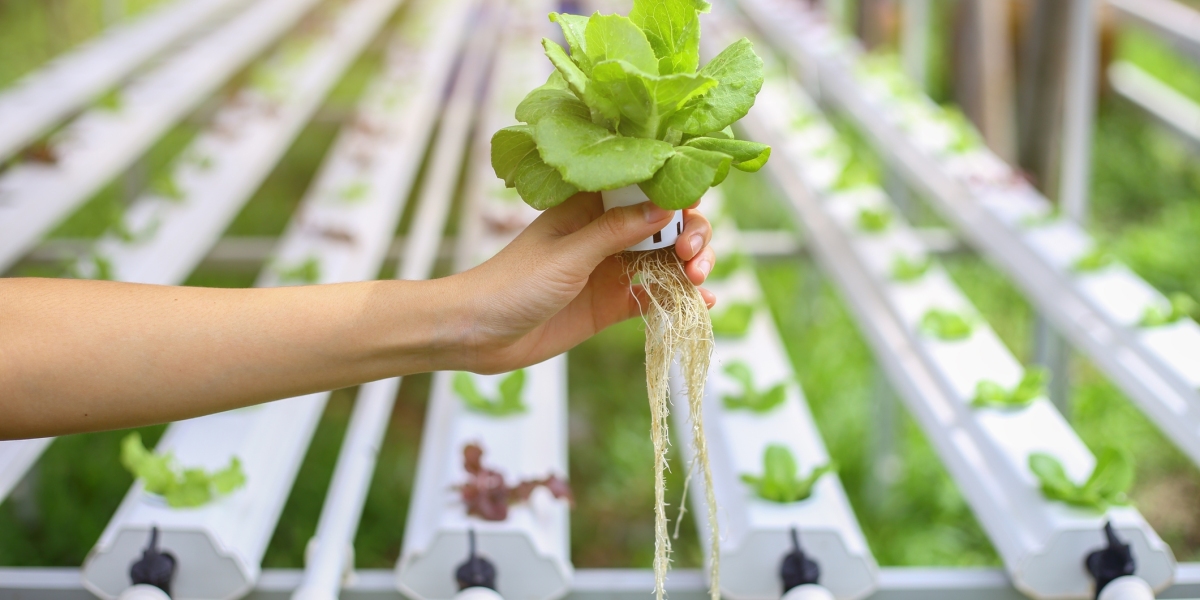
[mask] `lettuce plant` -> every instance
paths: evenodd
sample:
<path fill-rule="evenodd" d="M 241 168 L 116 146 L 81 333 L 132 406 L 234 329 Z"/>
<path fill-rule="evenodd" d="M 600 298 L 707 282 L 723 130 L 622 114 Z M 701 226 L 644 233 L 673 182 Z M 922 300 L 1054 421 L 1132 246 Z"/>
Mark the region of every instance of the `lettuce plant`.
<path fill-rule="evenodd" d="M 926 312 L 921 321 L 920 328 L 927 334 L 944 341 L 956 341 L 969 338 L 973 331 L 973 321 L 968 316 L 949 310 L 935 308 Z"/>
<path fill-rule="evenodd" d="M 184 192 L 170 172 L 166 172 L 155 178 L 149 187 L 151 192 L 160 197 L 169 201 L 176 203 L 182 202 L 186 196 Z"/>
<path fill-rule="evenodd" d="M 893 220 L 892 212 L 887 207 L 876 207 L 878 208 L 864 207 L 858 212 L 857 219 L 857 225 L 860 230 L 869 233 L 879 233 L 887 230 Z"/>
<path fill-rule="evenodd" d="M 752 371 L 746 363 L 739 361 L 726 365 L 724 372 L 741 384 L 743 390 L 741 396 L 725 395 L 723 401 L 725 408 L 732 410 L 745 409 L 758 413 L 766 413 L 781 405 L 786 399 L 786 383 L 780 383 L 764 391 L 760 391 L 755 385 Z"/>
<path fill-rule="evenodd" d="M 227 495 L 244 486 L 246 479 L 239 458 L 233 457 L 226 468 L 211 474 L 200 468 L 179 468 L 172 454 L 158 455 L 145 448 L 139 433 L 133 431 L 123 439 L 121 447 L 121 462 L 133 475 L 143 481 L 145 491 L 161 496 L 172 508 L 191 508 L 203 506 L 219 496 Z"/>
<path fill-rule="evenodd" d="M 1135 474 L 1133 457 L 1128 451 L 1110 447 L 1100 451 L 1096 457 L 1095 467 L 1086 482 L 1080 485 L 1070 479 L 1060 461 L 1046 453 L 1032 453 L 1028 460 L 1029 468 L 1039 480 L 1043 496 L 1050 500 L 1058 501 L 1074 506 L 1102 512 L 1113 506 L 1127 505 L 1129 501 L 1126 494 L 1133 483 Z"/>
<path fill-rule="evenodd" d="M 547 38 L 541 43 L 555 70 L 546 83 L 530 92 L 517 108 L 516 117 L 522 124 L 498 130 L 492 138 L 491 159 L 495 172 L 531 206 L 540 210 L 555 206 L 577 192 L 611 190 L 635 184 L 657 205 L 672 210 L 686 208 L 725 178 L 731 167 L 753 172 L 766 163 L 771 149 L 764 144 L 734 139 L 730 126 L 748 113 L 763 82 L 763 63 L 745 38 L 732 44 L 699 70 L 700 15 L 711 7 L 703 0 L 635 0 L 629 16 L 593 14 L 589 17 L 552 12 L 550 19 L 560 25 L 570 52 Z"/>
<path fill-rule="evenodd" d="M 539 487 L 545 487 L 555 498 L 565 500 L 573 506 L 573 494 L 568 482 L 553 474 L 541 479 L 523 480 L 512 486 L 508 485 L 503 474 L 482 464 L 483 448 L 477 444 L 469 444 L 463 448 L 464 461 L 463 466 L 469 478 L 465 483 L 455 488 L 467 510 L 467 514 L 489 521 L 503 521 L 507 519 L 509 506 L 527 502 L 533 491 Z"/>
<path fill-rule="evenodd" d="M 1107 249 L 1101 246 L 1096 246 L 1086 254 L 1077 259 L 1070 268 L 1077 273 L 1087 273 L 1101 270 L 1109 266 L 1115 262 L 1115 259 Z"/>
<path fill-rule="evenodd" d="M 1200 307 L 1194 299 L 1185 293 L 1179 292 L 1169 295 L 1169 311 L 1157 306 L 1150 306 L 1145 309 L 1139 323 L 1140 327 L 1159 327 L 1175 323 L 1186 318 L 1192 318 L 1197 314 Z"/>
<path fill-rule="evenodd" d="M 976 387 L 976 394 L 971 403 L 973 407 L 996 407 L 1015 408 L 1027 406 L 1037 397 L 1046 395 L 1046 386 L 1051 375 L 1045 368 L 1032 368 L 1026 370 L 1020 382 L 1011 390 L 991 380 L 980 381 Z"/>
<path fill-rule="evenodd" d="M 525 381 L 525 371 L 521 369 L 513 372 L 504 378 L 498 386 L 498 398 L 486 398 L 476 387 L 474 381 L 468 373 L 460 372 L 455 374 L 452 384 L 453 390 L 463 401 L 468 410 L 495 417 L 499 417 L 522 413 L 528 410 L 522 399 L 522 393 Z"/>
<path fill-rule="evenodd" d="M 317 257 L 311 255 L 303 262 L 289 266 L 280 265 L 276 265 L 276 273 L 281 283 L 288 284 L 312 284 L 317 282 L 320 278 L 320 263 Z"/>
<path fill-rule="evenodd" d="M 817 467 L 806 477 L 800 477 L 795 459 L 787 446 L 772 444 L 765 449 L 763 460 L 763 473 L 760 477 L 748 474 L 741 475 L 741 480 L 752 488 L 757 496 L 765 500 L 780 503 L 791 503 L 806 500 L 811 496 L 814 487 L 819 478 L 827 473 L 833 472 L 837 469 L 832 463 Z"/>
<path fill-rule="evenodd" d="M 922 278 L 928 271 L 933 263 L 932 259 L 928 256 L 910 259 L 909 257 L 902 255 L 897 255 L 893 260 L 891 271 L 891 277 L 894 281 L 903 282 L 911 282 Z"/>
<path fill-rule="evenodd" d="M 713 334 L 720 337 L 729 337 L 738 338 L 748 334 L 755 308 L 752 304 L 739 302 L 730 305 L 722 311 L 711 314 L 712 328 Z"/>

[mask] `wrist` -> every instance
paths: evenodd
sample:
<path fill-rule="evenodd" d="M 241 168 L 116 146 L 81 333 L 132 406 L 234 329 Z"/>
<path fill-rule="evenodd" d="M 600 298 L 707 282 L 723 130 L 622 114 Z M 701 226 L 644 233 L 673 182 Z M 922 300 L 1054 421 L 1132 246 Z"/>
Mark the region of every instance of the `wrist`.
<path fill-rule="evenodd" d="M 385 318 L 378 332 L 382 334 L 380 349 L 396 367 L 399 375 L 446 370 L 462 370 L 466 368 L 472 355 L 472 315 L 474 311 L 468 294 L 463 293 L 456 276 L 438 279 L 418 281 L 393 280 L 376 282 L 384 292 L 377 295 L 383 303 Z"/>

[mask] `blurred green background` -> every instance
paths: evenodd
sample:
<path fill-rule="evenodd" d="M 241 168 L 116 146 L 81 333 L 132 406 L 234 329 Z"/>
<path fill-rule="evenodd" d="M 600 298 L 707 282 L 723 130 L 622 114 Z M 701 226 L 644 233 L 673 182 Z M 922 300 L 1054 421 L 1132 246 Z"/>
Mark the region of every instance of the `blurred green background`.
<path fill-rule="evenodd" d="M 875 556 L 882 565 L 998 565 L 998 558 L 917 425 L 900 409 L 899 460 L 881 481 L 868 444 L 878 403 L 890 399 L 869 351 L 839 295 L 807 256 L 762 260 L 756 267 L 797 373 Z M 571 479 L 579 502 L 572 516 L 573 559 L 577 567 L 649 567 L 652 554 L 652 459 L 642 365 L 642 326 L 632 321 L 604 332 L 569 354 Z M 1200 294 L 1200 162 L 1181 143 L 1120 99 L 1102 98 L 1095 126 L 1091 231 L 1160 291 Z M 133 480 L 118 463 L 118 445 L 125 431 L 60 437 L 0 509 L 0 566 L 79 566 Z M 1091 448 L 1115 443 L 1131 449 L 1139 461 L 1133 501 L 1183 561 L 1200 561 L 1200 474 L 1086 358 L 1072 356 L 1070 422 Z M 356 544 L 359 567 L 392 568 L 399 552 L 431 377 L 406 377 L 380 459 Z M 0 88 L 101 30 L 104 20 L 96 0 L 0 0 Z M 266 555 L 266 568 L 301 568 L 353 404 L 354 390 L 341 390 L 329 404 Z M 226 235 L 279 235 L 337 131 L 337 122 L 319 118 L 308 126 Z M 1026 363 L 1032 361 L 1033 310 L 1007 279 L 976 255 L 966 250 L 944 257 L 952 275 L 1016 355 Z M 1148 34 L 1121 32 L 1115 52 L 1200 100 L 1200 70 Z M 735 172 L 723 186 L 745 229 L 787 228 L 792 217 L 767 178 Z M 98 237 L 120 213 L 126 179 L 117 179 L 53 233 L 56 238 Z M 343 79 L 322 110 L 332 115 L 349 109 L 379 61 L 380 45 L 375 43 Z M 149 152 L 138 183 L 151 182 L 197 131 L 204 112 L 179 126 Z M 256 269 L 199 269 L 187 284 L 236 287 L 252 285 Z M 702 558 L 690 518 L 676 547 L 677 566 L 698 566 Z M 879 177 L 879 163 L 852 128 L 834 117 L 859 159 Z M 945 56 L 935 54 L 934 89 L 945 100 Z M 11 275 L 61 275 L 58 267 L 25 264 Z M 670 503 L 678 504 L 682 469 L 675 456 Z M 134 14 L 160 0 L 125 0 Z M 142 429 L 147 444 L 156 441 L 164 426 Z"/>

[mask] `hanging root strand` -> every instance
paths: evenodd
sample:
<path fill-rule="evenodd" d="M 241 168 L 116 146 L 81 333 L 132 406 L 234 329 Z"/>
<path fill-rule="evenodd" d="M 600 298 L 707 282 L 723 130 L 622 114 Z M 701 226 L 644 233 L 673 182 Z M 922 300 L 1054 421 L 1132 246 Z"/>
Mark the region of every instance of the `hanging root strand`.
<path fill-rule="evenodd" d="M 656 600 L 665 598 L 665 579 L 670 560 L 671 545 L 665 506 L 665 473 L 667 461 L 671 366 L 677 356 L 689 404 L 695 460 L 704 477 L 711 545 L 711 572 L 710 593 L 713 600 L 719 600 L 719 530 L 717 526 L 717 510 L 703 426 L 702 402 L 713 348 L 713 334 L 707 307 L 699 291 L 688 279 L 673 247 L 645 252 L 631 252 L 623 254 L 629 279 L 639 278 L 646 291 L 646 302 L 642 307 L 646 328 L 646 373 L 651 415 L 651 434 L 655 457 L 655 554 L 653 562 Z"/>

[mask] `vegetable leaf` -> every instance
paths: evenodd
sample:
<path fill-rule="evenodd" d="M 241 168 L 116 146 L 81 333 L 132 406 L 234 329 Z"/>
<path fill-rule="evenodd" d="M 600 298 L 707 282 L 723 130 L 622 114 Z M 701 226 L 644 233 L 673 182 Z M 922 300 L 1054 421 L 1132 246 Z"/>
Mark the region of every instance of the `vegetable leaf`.
<path fill-rule="evenodd" d="M 301 263 L 290 266 L 276 265 L 276 272 L 280 282 L 286 284 L 294 283 L 307 284 L 312 284 L 317 282 L 320 277 L 320 264 L 318 258 L 314 256 L 311 256 Z"/>
<path fill-rule="evenodd" d="M 719 184 L 727 177 L 732 159 L 726 154 L 698 149 L 686 146 L 679 146 L 674 149 L 674 153 L 654 175 L 650 180 L 640 183 L 639 188 L 657 205 L 670 210 L 680 210 L 690 206 L 700 199 L 709 188 Z"/>
<path fill-rule="evenodd" d="M 493 169 L 505 182 L 506 187 L 515 188 L 524 200 L 535 209 L 543 210 L 559 204 L 579 191 L 576 187 L 564 181 L 560 173 L 542 160 L 528 125 L 522 125 L 501 129 L 492 137 L 491 154 Z"/>
<path fill-rule="evenodd" d="M 588 106 L 594 120 L 602 121 L 608 126 L 616 127 L 620 120 L 620 113 L 613 101 L 599 93 L 592 85 L 588 76 L 576 65 L 562 48 L 556 43 L 548 39 L 543 39 L 542 43 L 547 57 L 555 67 L 571 91 Z"/>
<path fill-rule="evenodd" d="M 1158 306 L 1150 306 L 1145 309 L 1139 325 L 1146 328 L 1163 326 L 1175 323 L 1186 318 L 1191 318 L 1195 316 L 1200 308 L 1196 301 L 1185 293 L 1177 292 L 1169 296 L 1170 310 L 1166 311 Z"/>
<path fill-rule="evenodd" d="M 953 311 L 941 309 L 930 309 L 922 318 L 920 328 L 927 334 L 944 341 L 957 341 L 969 338 L 973 330 L 972 320 L 965 316 Z"/>
<path fill-rule="evenodd" d="M 585 16 L 561 13 L 552 13 L 548 16 L 551 21 L 559 24 L 570 51 L 570 56 L 576 64 L 585 74 L 590 75 L 592 66 L 592 62 L 586 51 L 586 44 L 585 33 L 589 18 Z"/>
<path fill-rule="evenodd" d="M 892 222 L 893 216 L 890 210 L 885 207 L 879 207 L 877 208 L 862 208 L 859 212 L 857 218 L 857 224 L 860 230 L 870 233 L 879 233 L 888 229 Z"/>
<path fill-rule="evenodd" d="M 729 410 L 742 409 L 747 409 L 757 413 L 769 412 L 786 401 L 786 383 L 780 383 L 761 393 L 754 385 L 753 374 L 747 363 L 739 361 L 727 365 L 724 370 L 727 375 L 740 382 L 744 391 L 741 396 L 727 395 L 723 397 L 724 406 Z"/>
<path fill-rule="evenodd" d="M 719 84 L 707 94 L 694 101 L 676 116 L 672 125 L 684 133 L 700 135 L 724 129 L 746 115 L 754 103 L 755 98 L 763 83 L 763 62 L 753 51 L 751 43 L 744 38 L 725 49 L 699 71 L 700 75 L 716 79 Z"/>
<path fill-rule="evenodd" d="M 658 60 L 658 72 L 663 74 L 678 73 L 692 73 L 697 69 L 699 61 L 700 24 L 698 15 L 709 11 L 710 5 L 702 0 L 635 0 L 629 17 L 645 34 Z"/>
<path fill-rule="evenodd" d="M 1035 399 L 1040 396 L 1044 396 L 1046 392 L 1046 386 L 1050 376 L 1049 372 L 1042 368 L 1032 368 L 1026 370 L 1020 382 L 1011 390 L 993 381 L 987 380 L 980 381 L 976 387 L 976 394 L 971 404 L 975 407 L 986 407 L 991 406 L 1013 408 L 1028 406 Z"/>
<path fill-rule="evenodd" d="M 619 131 L 625 136 L 658 139 L 664 135 L 667 120 L 689 101 L 705 93 L 718 83 L 715 79 L 693 74 L 677 74 L 662 76 L 651 75 L 639 70 L 637 66 L 623 60 L 612 60 L 595 64 L 591 82 L 598 92 L 615 101 L 621 116 Z"/>
<path fill-rule="evenodd" d="M 767 162 L 772 149 L 767 145 L 749 141 L 730 139 L 720 139 L 712 137 L 697 137 L 687 141 L 684 145 L 690 147 L 723 153 L 731 156 L 733 160 L 731 166 L 740 170 L 748 172 L 756 172 Z"/>
<path fill-rule="evenodd" d="M 602 62 L 612 60 L 625 61 L 637 69 L 649 75 L 659 75 L 658 60 L 646 36 L 638 26 L 627 17 L 619 15 L 601 15 L 597 13 L 590 17 L 585 28 L 586 53 L 592 64 L 597 65 Z"/>
<path fill-rule="evenodd" d="M 1085 273 L 1098 271 L 1115 263 L 1115 259 L 1104 247 L 1097 246 L 1086 254 L 1078 259 L 1072 264 L 1071 269 L 1078 273 Z"/>
<path fill-rule="evenodd" d="M 516 108 L 516 120 L 526 123 L 534 123 L 544 117 L 559 114 L 573 116 L 585 119 L 590 119 L 590 111 L 587 105 L 577 98 L 565 85 L 561 87 L 555 87 L 553 83 L 549 83 L 530 92 Z"/>
<path fill-rule="evenodd" d="M 211 475 L 201 468 L 189 468 L 181 471 L 174 463 L 173 454 L 156 455 L 145 448 L 139 433 L 133 432 L 124 438 L 121 445 L 121 462 L 134 476 L 142 480 L 146 492 L 162 496 L 170 507 L 177 508 L 194 508 L 207 504 L 218 496 L 227 495 L 245 486 L 246 480 L 240 460 L 234 456 L 227 467 Z"/>
<path fill-rule="evenodd" d="M 564 181 L 585 191 L 598 191 L 623 187 L 650 179 L 674 153 L 673 147 L 666 142 L 650 139 L 621 137 L 594 123 L 574 116 L 553 115 L 540 119 L 531 129 L 542 159 L 561 173 Z"/>
<path fill-rule="evenodd" d="M 1081 485 L 1077 484 L 1068 477 L 1061 463 L 1053 456 L 1043 453 L 1032 453 L 1028 460 L 1029 468 L 1040 481 L 1042 494 L 1049 500 L 1060 501 L 1070 505 L 1102 512 L 1113 506 L 1125 505 L 1129 503 L 1126 493 L 1133 483 L 1135 474 L 1133 457 L 1128 451 L 1110 447 L 1102 449 L 1097 455 L 1095 466 L 1087 481 Z"/>
<path fill-rule="evenodd" d="M 901 282 L 910 282 L 915 281 L 923 277 L 928 271 L 933 263 L 932 259 L 927 256 L 915 259 L 910 259 L 903 255 L 897 255 L 894 259 L 892 264 L 891 275 L 893 280 Z"/>
<path fill-rule="evenodd" d="M 763 461 L 763 476 L 755 476 L 744 473 L 741 477 L 742 481 L 750 485 L 760 498 L 777 503 L 790 503 L 802 501 L 809 498 L 817 481 L 825 474 L 836 471 L 836 467 L 831 463 L 816 468 L 806 477 L 800 478 L 795 460 L 787 446 L 772 444 L 765 449 Z"/>
<path fill-rule="evenodd" d="M 748 333 L 755 309 L 753 305 L 746 303 L 735 303 L 728 306 L 724 311 L 711 316 L 713 335 L 724 337 L 741 337 Z"/>
<path fill-rule="evenodd" d="M 476 387 L 473 379 L 468 373 L 462 372 L 456 373 L 452 381 L 452 388 L 470 411 L 488 415 L 494 417 L 502 417 L 522 413 L 528 410 L 522 399 L 522 393 L 525 381 L 525 371 L 521 369 L 513 372 L 504 378 L 498 386 L 499 397 L 495 399 L 485 397 Z"/>

